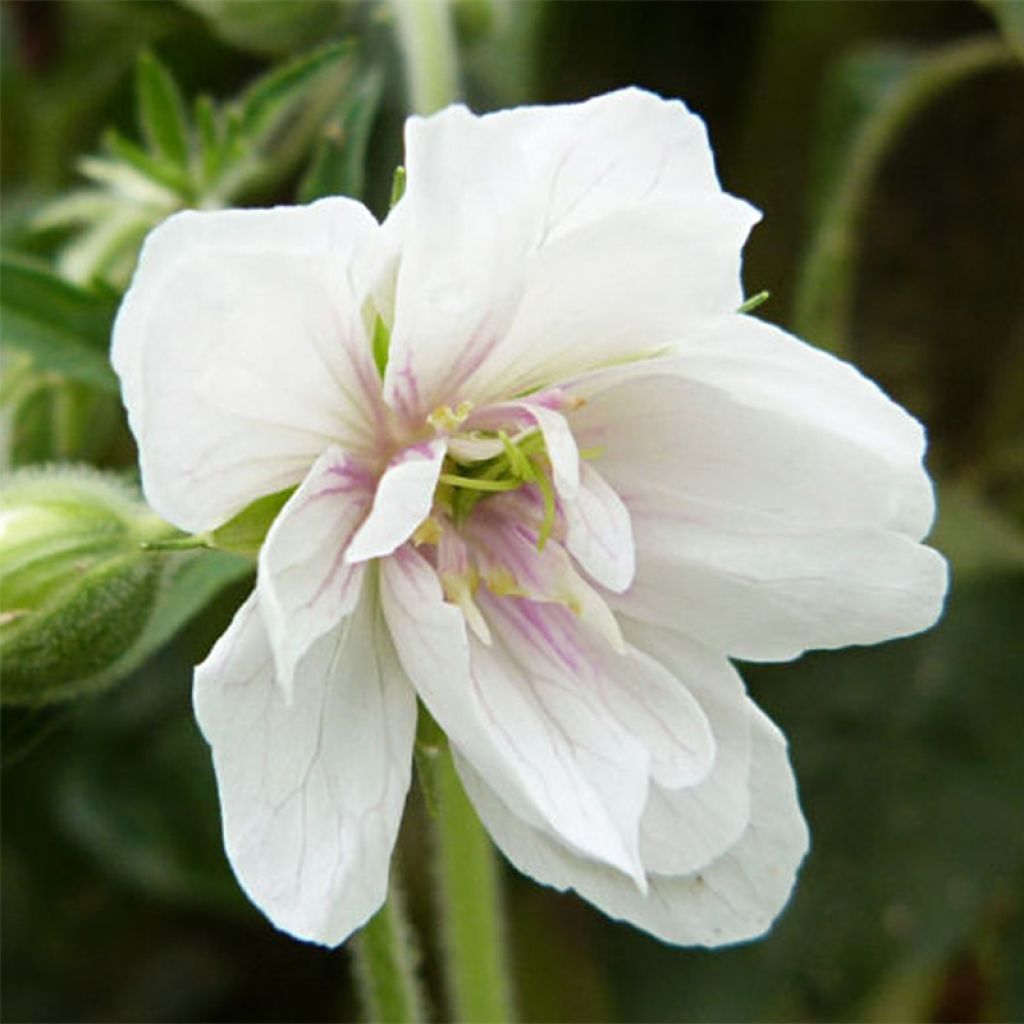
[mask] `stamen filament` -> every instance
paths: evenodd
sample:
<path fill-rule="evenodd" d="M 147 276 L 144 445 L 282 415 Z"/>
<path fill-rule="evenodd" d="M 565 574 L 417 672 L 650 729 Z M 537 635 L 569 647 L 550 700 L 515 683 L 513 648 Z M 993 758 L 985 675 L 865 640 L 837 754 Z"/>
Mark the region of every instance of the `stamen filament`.
<path fill-rule="evenodd" d="M 491 480 L 483 478 L 468 477 L 455 474 L 442 473 L 439 477 L 440 482 L 446 483 L 458 488 L 473 490 L 498 492 L 515 490 L 522 486 L 522 481 L 517 479 L 509 480 Z"/>
<path fill-rule="evenodd" d="M 536 471 L 536 483 L 541 494 L 544 506 L 544 517 L 538 534 L 537 547 L 538 551 L 542 551 L 551 535 L 555 521 L 556 507 L 554 490 L 551 481 L 545 472 L 534 464 Z"/>

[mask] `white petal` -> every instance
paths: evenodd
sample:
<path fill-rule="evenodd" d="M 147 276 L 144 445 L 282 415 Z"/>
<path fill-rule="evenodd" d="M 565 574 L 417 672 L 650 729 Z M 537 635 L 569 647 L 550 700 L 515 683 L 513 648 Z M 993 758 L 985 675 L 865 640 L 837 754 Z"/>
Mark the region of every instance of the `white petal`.
<path fill-rule="evenodd" d="M 393 459 L 379 481 L 370 513 L 355 535 L 345 555 L 346 561 L 353 563 L 388 555 L 407 540 L 429 513 L 446 451 L 445 441 L 439 438 L 403 450 Z"/>
<path fill-rule="evenodd" d="M 731 314 L 742 301 L 740 250 L 756 215 L 749 206 L 725 194 L 681 197 L 672 204 L 648 205 L 615 214 L 564 237 L 539 251 L 527 265 L 519 307 L 506 335 L 489 352 L 460 394 L 480 403 L 525 393 L 590 369 L 654 355 L 668 348 L 694 324 Z"/>
<path fill-rule="evenodd" d="M 616 493 L 593 467 L 585 464 L 581 470 L 581 483 L 576 495 L 563 503 L 567 534 L 566 545 L 571 554 L 596 581 L 613 592 L 622 592 L 632 584 L 635 568 L 635 554 L 633 530 L 629 511 Z"/>
<path fill-rule="evenodd" d="M 708 718 L 714 739 L 715 760 L 709 774 L 696 785 L 669 789 L 659 785 L 653 785 L 641 824 L 641 853 L 646 870 L 664 874 L 683 874 L 697 870 L 735 844 L 749 821 L 750 712 L 742 679 L 724 656 L 677 634 L 627 621 L 623 624 L 631 643 L 653 656 L 687 686 Z"/>
<path fill-rule="evenodd" d="M 554 831 L 574 847 L 640 877 L 637 843 L 639 818 L 647 795 L 648 755 L 642 744 L 630 736 L 598 701 L 589 698 L 584 685 L 566 665 L 558 673 L 548 652 L 536 652 L 529 672 L 519 659 L 529 651 L 510 651 L 492 618 L 492 647 L 468 639 L 462 613 L 444 601 L 436 573 L 418 553 L 406 546 L 382 564 L 382 603 L 399 657 L 425 704 L 452 741 L 523 816 Z M 579 670 L 588 654 L 578 643 L 564 643 L 562 653 Z"/>
<path fill-rule="evenodd" d="M 402 233 L 403 246 L 397 284 L 391 354 L 384 388 L 389 402 L 416 421 L 440 404 L 471 400 L 478 405 L 525 393 L 565 375 L 658 350 L 670 342 L 684 320 L 733 311 L 741 302 L 740 251 L 757 212 L 719 190 L 702 124 L 681 106 L 635 90 L 608 96 L 589 104 L 475 118 L 462 108 L 451 108 L 429 119 L 410 119 L 406 134 L 408 188 L 385 228 Z"/>
<path fill-rule="evenodd" d="M 534 188 L 545 197 L 544 216 L 538 235 L 551 240 L 625 208 L 687 193 L 720 191 L 704 123 L 678 101 L 666 101 L 649 92 L 629 87 L 581 103 L 546 107 L 522 107 L 485 117 L 518 138 Z"/>
<path fill-rule="evenodd" d="M 300 665 L 293 704 L 286 705 L 274 678 L 273 662 L 255 596 L 242 607 L 231 626 L 196 672 L 194 698 L 197 718 L 213 753 L 227 852 L 237 877 L 251 899 L 277 927 L 297 937 L 331 946 L 339 944 L 377 910 L 386 897 L 388 867 L 408 786 L 416 712 L 414 694 L 395 659 L 387 631 L 374 608 L 374 594 L 368 594 L 345 625 L 320 638 Z"/>
<path fill-rule="evenodd" d="M 343 450 L 333 446 L 322 455 L 274 521 L 259 554 L 258 590 L 260 605 L 273 650 L 278 680 L 287 699 L 292 693 L 295 668 L 312 643 L 351 613 L 358 601 L 364 566 L 349 564 L 344 557 L 347 546 L 370 506 L 374 482 L 368 471 Z"/>
<path fill-rule="evenodd" d="M 809 648 L 874 642 L 926 629 L 940 613 L 947 575 L 940 555 L 915 543 L 932 519 L 932 489 L 921 463 L 923 436 L 920 426 L 852 368 L 775 330 L 737 316 L 728 324 L 710 333 L 717 348 L 698 337 L 689 342 L 692 354 L 597 374 L 579 386 L 589 403 L 572 417 L 581 445 L 601 447 L 600 469 L 630 509 L 637 546 L 637 574 L 631 589 L 612 605 L 626 614 L 677 629 L 736 656 L 758 660 L 787 659 Z"/>
<path fill-rule="evenodd" d="M 396 283 L 394 320 L 384 390 L 388 401 L 415 423 L 458 393 L 458 388 L 503 333 L 516 305 L 532 217 L 522 218 L 523 209 L 533 203 L 524 174 L 519 173 L 517 145 L 457 105 L 427 119 L 412 117 L 406 123 L 406 192 L 385 226 L 399 223 L 403 250 Z"/>
<path fill-rule="evenodd" d="M 169 218 L 149 236 L 114 328 L 112 360 L 119 374 L 132 428 L 139 444 L 146 497 L 158 513 L 181 528 L 199 532 L 221 524 L 256 498 L 299 482 L 315 458 L 333 441 L 354 450 L 374 446 L 379 384 L 363 322 L 363 270 L 376 246 L 378 227 L 370 214 L 357 202 L 335 197 L 303 208 L 181 213 Z"/>
<path fill-rule="evenodd" d="M 925 442 L 922 426 L 852 366 L 814 348 L 768 324 L 745 316 L 733 316 L 699 326 L 680 339 L 673 357 L 616 368 L 592 375 L 571 389 L 589 402 L 573 418 L 573 428 L 582 446 L 600 445 L 604 453 L 598 465 L 622 496 L 632 484 L 646 479 L 706 500 L 755 508 L 818 525 L 872 524 L 897 530 L 917 541 L 927 533 L 935 511 L 931 484 L 921 465 Z"/>
<path fill-rule="evenodd" d="M 748 940 L 765 932 L 786 904 L 799 866 L 808 846 L 807 830 L 801 814 L 784 738 L 766 717 L 750 704 L 753 747 L 750 774 L 751 818 L 741 838 L 729 850 L 699 870 L 685 875 L 649 875 L 649 891 L 643 895 L 627 878 L 612 869 L 570 852 L 567 848 L 517 817 L 462 758 L 456 761 L 468 793 L 493 838 L 515 866 L 538 881 L 561 890 L 571 888 L 613 918 L 625 920 L 668 942 L 681 945 L 719 946 Z"/>
<path fill-rule="evenodd" d="M 928 629 L 940 615 L 947 584 L 947 565 L 940 554 L 895 532 L 869 527 L 815 529 L 747 511 L 742 514 L 675 498 L 671 517 L 639 516 L 636 583 L 626 594 L 612 600 L 613 607 L 636 618 L 679 630 L 727 652 L 731 656 L 757 661 L 788 660 L 811 648 L 826 649 L 872 643 Z"/>

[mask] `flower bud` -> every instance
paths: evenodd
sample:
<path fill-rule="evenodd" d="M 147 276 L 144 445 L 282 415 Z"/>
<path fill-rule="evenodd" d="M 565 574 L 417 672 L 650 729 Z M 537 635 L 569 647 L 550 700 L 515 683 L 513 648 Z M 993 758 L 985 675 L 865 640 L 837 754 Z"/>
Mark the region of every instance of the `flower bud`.
<path fill-rule="evenodd" d="M 63 469 L 58 471 L 30 471 L 14 474 L 0 491 L 0 657 L 3 667 L 3 701 L 8 703 L 37 704 L 65 699 L 104 684 L 109 669 L 143 630 L 155 601 L 161 560 L 141 548 L 153 521 L 144 506 L 132 500 L 118 484 L 93 472 Z"/>

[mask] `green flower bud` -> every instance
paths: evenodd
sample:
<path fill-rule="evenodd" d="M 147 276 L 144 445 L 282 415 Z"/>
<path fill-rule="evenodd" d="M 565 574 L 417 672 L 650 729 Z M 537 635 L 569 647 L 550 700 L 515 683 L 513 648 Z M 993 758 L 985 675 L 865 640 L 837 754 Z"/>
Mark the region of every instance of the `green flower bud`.
<path fill-rule="evenodd" d="M 15 473 L 0 491 L 0 650 L 3 702 L 35 705 L 61 700 L 95 688 L 106 681 L 103 674 L 131 645 L 146 624 L 155 601 L 162 559 L 144 550 L 141 544 L 157 530 L 166 530 L 117 483 L 94 472 L 63 469 Z"/>

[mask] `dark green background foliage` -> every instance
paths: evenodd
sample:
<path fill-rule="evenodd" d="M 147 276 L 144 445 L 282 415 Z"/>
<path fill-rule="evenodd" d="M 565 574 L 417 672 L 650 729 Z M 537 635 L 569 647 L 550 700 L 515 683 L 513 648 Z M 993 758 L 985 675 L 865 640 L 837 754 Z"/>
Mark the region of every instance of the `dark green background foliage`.
<path fill-rule="evenodd" d="M 752 692 L 788 734 L 814 844 L 788 912 L 763 942 L 721 952 L 675 950 L 508 872 L 508 901 L 522 1016 L 528 1020 L 988 1020 L 1024 1018 L 1024 365 L 1024 78 L 1020 7 L 1005 3 L 493 3 L 457 5 L 465 93 L 478 110 L 527 101 L 573 100 L 631 83 L 683 98 L 707 119 L 725 186 L 765 210 L 746 255 L 746 289 L 773 293 L 760 314 L 856 361 L 928 424 L 942 511 L 935 543 L 950 555 L 955 576 L 945 619 L 928 635 L 875 648 L 809 656 L 792 665 L 744 668 Z M 3 3 L 3 304 L 5 457 L 15 465 L 70 458 L 129 473 L 135 457 L 103 357 L 111 312 L 147 220 L 219 190 L 222 200 L 262 205 L 346 190 L 384 211 L 405 108 L 398 54 L 380 7 L 336 3 L 8 2 Z M 212 771 L 190 710 L 190 675 L 247 590 L 245 565 L 224 554 L 208 564 L 177 555 L 164 570 L 163 617 L 120 687 L 65 706 L 5 709 L 3 728 L 3 1014 L 8 1021 L 318 1021 L 357 1015 L 344 957 L 278 936 L 240 894 L 223 859 Z M 167 209 L 135 209 L 106 258 L 68 284 L 66 248 L 123 201 L 76 173 L 76 160 L 102 150 L 163 177 Z M 414 792 L 399 851 L 428 971 L 436 972 L 424 808 Z M 94 221 L 52 211 L 55 198 L 86 189 Z M 136 78 L 149 122 L 136 123 Z"/>

